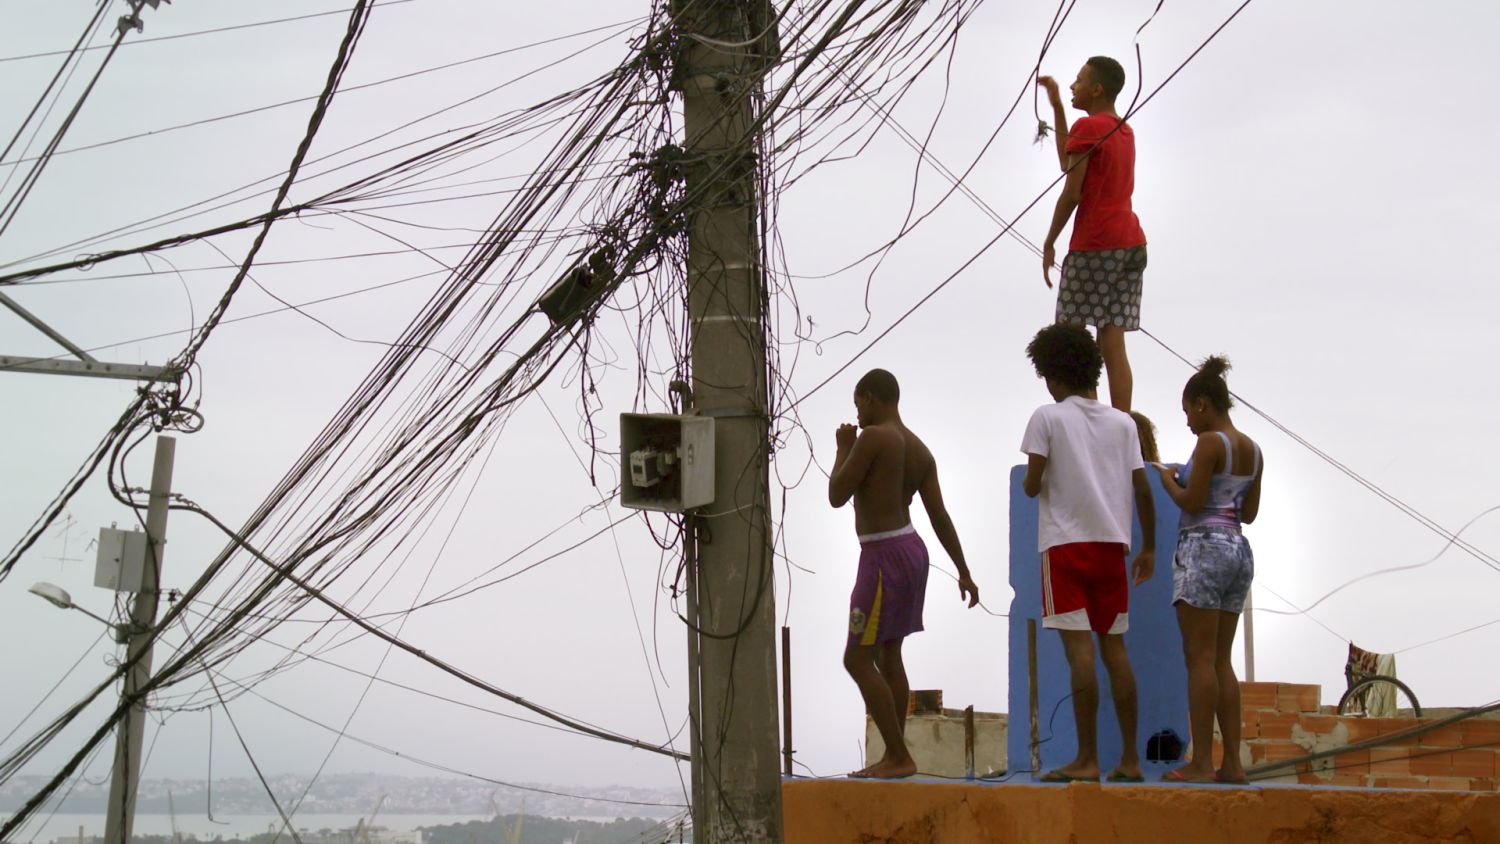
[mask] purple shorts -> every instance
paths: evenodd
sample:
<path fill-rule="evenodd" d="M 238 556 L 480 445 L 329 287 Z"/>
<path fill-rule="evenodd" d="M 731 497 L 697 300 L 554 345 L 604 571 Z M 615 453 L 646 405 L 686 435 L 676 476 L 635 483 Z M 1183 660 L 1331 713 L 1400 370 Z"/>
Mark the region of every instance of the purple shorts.
<path fill-rule="evenodd" d="M 872 646 L 901 639 L 923 629 L 922 616 L 929 564 L 926 546 L 913 527 L 909 525 L 899 530 L 861 537 L 861 552 L 857 576 L 850 600 L 848 646 Z"/>

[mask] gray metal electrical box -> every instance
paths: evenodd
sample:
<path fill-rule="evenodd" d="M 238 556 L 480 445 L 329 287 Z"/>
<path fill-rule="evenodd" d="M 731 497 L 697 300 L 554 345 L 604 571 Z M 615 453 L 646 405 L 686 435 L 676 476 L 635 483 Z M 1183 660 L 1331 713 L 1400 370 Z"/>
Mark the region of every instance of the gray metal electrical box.
<path fill-rule="evenodd" d="M 674 512 L 680 512 L 713 503 L 715 476 L 714 422 L 713 418 L 687 415 L 622 413 L 620 417 L 621 471 L 620 504 L 629 508 Z"/>
<path fill-rule="evenodd" d="M 128 531 L 115 528 L 101 528 L 99 533 L 95 580 L 96 586 L 116 591 L 140 593 L 144 588 L 147 554 L 147 534 L 139 530 Z"/>

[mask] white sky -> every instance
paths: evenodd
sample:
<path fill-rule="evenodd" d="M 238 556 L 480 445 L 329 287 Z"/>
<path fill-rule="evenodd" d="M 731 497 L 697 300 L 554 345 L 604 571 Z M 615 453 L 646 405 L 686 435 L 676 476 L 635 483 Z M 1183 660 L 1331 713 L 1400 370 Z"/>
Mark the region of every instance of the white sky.
<path fill-rule="evenodd" d="M 1494 416 L 1489 248 L 1500 181 L 1482 149 L 1500 121 L 1483 100 L 1500 8 L 1469 3 L 1287 2 L 1257 0 L 1134 120 L 1138 147 L 1136 206 L 1151 244 L 1143 322 L 1189 358 L 1222 351 L 1235 363 L 1230 387 L 1330 454 L 1451 530 L 1496 503 L 1497 450 L 1486 447 Z M 504 688 L 609 728 L 658 742 L 686 712 L 684 637 L 655 581 L 662 558 L 639 520 L 500 587 L 413 617 L 401 635 Z M 1053 309 L 1035 257 L 1007 237 L 798 412 L 824 465 L 859 373 L 883 365 L 902 379 L 905 419 L 937 452 L 950 508 L 989 608 L 1008 609 L 1005 477 L 1030 410 L 1048 398 L 1021 351 Z M 781 196 L 780 232 L 802 311 L 820 338 L 861 327 L 868 280 L 870 330 L 801 348 L 791 383 L 806 393 L 995 236 L 994 224 L 958 196 L 894 249 L 883 266 L 824 278 L 897 232 L 911 195 L 916 155 L 886 132 L 856 159 L 825 166 Z M 376 360 L 381 347 L 347 342 L 300 315 L 282 314 L 221 327 L 201 355 L 205 430 L 179 439 L 175 488 L 235 524 L 254 508 Z M 7 264 L 278 172 L 294 152 L 311 103 L 55 158 L 0 245 Z M 122 48 L 69 133 L 63 149 L 318 93 L 345 23 L 338 16 Z M 1243 408 L 1235 421 L 1263 444 L 1268 468 L 1261 519 L 1249 531 L 1258 557 L 1256 605 L 1284 609 L 1271 590 L 1302 606 L 1361 573 L 1431 559 L 1443 542 Z M 858 763 L 863 710 L 838 661 L 856 550 L 850 512 L 829 510 L 816 468 L 787 497 L 786 548 L 801 569 L 778 570 L 777 615 L 793 628 L 797 758 L 821 775 Z M 1328 599 L 1308 617 L 1257 615 L 1260 678 L 1322 683 L 1329 703 L 1342 687 L 1343 636 L 1377 652 L 1399 650 L 1492 620 L 1500 573 L 1456 550 L 1420 571 L 1375 578 Z M 469 579 L 599 499 L 569 449 L 582 451 L 576 383 L 551 384 L 516 414 L 482 474 L 468 510 L 445 509 L 433 533 L 457 526 L 427 592 Z M 519 782 L 676 784 L 663 759 L 496 718 L 378 684 L 360 706 L 350 733 L 452 767 Z M 110 598 L 92 586 L 90 539 L 99 525 L 130 520 L 96 478 L 69 508 L 75 527 L 50 532 L 0 587 L 0 615 L 12 644 L 0 658 L 0 727 L 8 732 L 100 633 L 96 623 L 25 594 L 35 580 L 53 581 L 102 614 Z M 1 374 L 0 543 L 8 550 L 119 413 L 135 389 L 127 383 Z M 376 9 L 345 84 L 353 85 L 646 14 L 646 3 L 572 2 L 540 7 L 416 0 Z M 1028 74 L 1052 10 L 991 3 L 978 11 L 960 35 L 947 104 L 929 149 L 955 171 L 969 164 Z M 227 271 L 169 275 L 9 287 L 5 290 L 86 348 L 185 329 L 220 297 Z M 949 706 L 1005 709 L 1005 620 L 961 609 L 950 579 L 934 574 L 924 631 L 905 650 L 914 687 L 943 689 Z M 596 35 L 338 97 L 313 152 L 334 150 L 455 102 L 600 38 Z M 1500 697 L 1495 679 L 1470 669 L 1500 644 L 1500 624 L 1400 655 L 1399 671 L 1428 705 L 1467 705 Z M 977 166 L 970 185 L 1003 216 L 1014 216 L 1056 177 L 1051 146 L 1036 147 L 1028 102 Z M 1118 55 L 1136 85 L 1130 39 L 1154 3 L 1083 0 L 1054 44 L 1043 70 L 1066 80 L 1093 53 Z M 282 296 L 300 302 L 432 269 L 420 259 L 405 257 L 263 267 L 255 277 Z M 269 771 L 310 772 L 332 736 L 252 697 L 231 705 L 259 762 Z M 1138 407 L 1158 421 L 1164 456 L 1182 460 L 1192 444 L 1177 407 L 1187 368 L 1139 334 L 1130 338 Z M 1205 0 L 1167 4 L 1141 38 L 1148 91 L 1174 69 L 1237 4 Z M 627 50 L 622 37 L 424 127 L 432 132 L 535 102 L 615 66 Z M 432 278 L 308 309 L 355 338 L 393 339 L 437 284 Z M 343 723 L 364 686 L 358 677 L 311 663 L 256 688 L 274 701 L 328 723 Z M 27 0 L 0 33 L 0 57 L 70 47 L 94 5 Z M 145 14 L 147 38 L 332 9 L 287 1 L 231 6 L 182 2 Z M 390 249 L 390 242 L 352 225 L 313 220 L 278 224 L 262 261 Z M 208 769 L 205 714 L 172 714 L 149 761 L 146 776 L 201 777 Z M 165 584 L 186 586 L 223 544 L 211 526 L 181 512 L 171 517 Z M 60 58 L 0 63 L 0 134 L 8 140 Z M 399 654 L 385 662 L 382 677 L 504 711 L 511 710 Z M 405 211 L 424 224 L 483 228 L 504 197 Z M 907 129 L 925 135 L 941 96 L 941 63 L 897 112 Z M 98 645 L 40 711 L 51 714 L 99 680 L 113 651 Z M 7 312 L 0 314 L 0 354 L 55 354 L 56 348 Z M 603 384 L 605 449 L 636 385 L 628 364 Z M 181 348 L 180 334 L 101 350 L 111 361 L 160 363 Z M 424 773 L 408 763 L 346 742 L 332 768 Z M 427 543 L 375 608 L 405 607 L 435 556 Z M 215 775 L 249 772 L 222 719 L 215 718 Z M 620 515 L 593 514 L 519 562 L 562 548 Z M 793 436 L 773 475 L 791 483 L 807 465 L 806 439 Z M 168 235 L 257 213 L 265 199 L 156 231 Z M 328 657 L 367 672 L 385 648 L 359 641 Z M 49 773 L 86 735 L 74 727 L 31 770 Z M 1486 519 L 1464 534 L 1479 549 L 1500 550 L 1500 520 Z M 180 268 L 227 263 L 198 244 L 166 255 Z M 465 243 L 469 232 L 399 230 L 427 246 Z M 277 303 L 248 285 L 229 316 L 265 311 Z M 485 165 L 474 178 L 525 174 L 526 154 Z M 1037 243 L 1044 236 L 1051 195 L 1019 225 Z M 281 654 L 262 644 L 234 666 L 247 676 Z M 916 193 L 923 209 L 947 186 L 924 167 Z M 94 268 L 93 276 L 162 268 L 132 259 Z M 631 342 L 617 321 L 600 328 L 619 351 Z M 291 624 L 273 638 L 290 645 L 302 636 Z M 144 483 L 149 448 L 129 468 Z M 219 243 L 237 261 L 247 238 Z"/>

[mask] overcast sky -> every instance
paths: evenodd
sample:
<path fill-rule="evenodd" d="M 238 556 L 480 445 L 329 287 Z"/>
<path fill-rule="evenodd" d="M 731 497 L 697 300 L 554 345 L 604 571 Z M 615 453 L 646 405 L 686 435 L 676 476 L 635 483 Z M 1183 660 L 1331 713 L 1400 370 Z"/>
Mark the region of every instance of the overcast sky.
<path fill-rule="evenodd" d="M 1319 448 L 1450 530 L 1495 505 L 1494 288 L 1490 256 L 1500 176 L 1482 161 L 1500 120 L 1485 100 L 1500 9 L 1490 4 L 1256 0 L 1137 116 L 1136 207 L 1150 243 L 1142 323 L 1185 356 L 1229 355 L 1231 388 Z M 856 552 L 851 512 L 830 510 L 813 456 L 828 466 L 836 424 L 854 419 L 849 393 L 863 370 L 884 365 L 902 380 L 904 418 L 937 453 L 949 506 L 990 610 L 1009 609 L 1006 477 L 1030 411 L 1048 398 L 1021 351 L 1054 307 L 1034 255 L 1006 237 L 837 379 L 797 408 L 809 438 L 790 437 L 773 470 L 774 493 L 789 483 L 776 613 L 794 632 L 797 758 L 819 775 L 858 767 L 864 713 L 839 660 Z M 684 636 L 657 578 L 665 562 L 641 520 L 635 520 L 500 587 L 412 616 L 401 636 L 506 689 L 614 730 L 659 742 L 680 729 L 686 712 Z M 996 225 L 967 199 L 955 197 L 891 251 L 884 263 L 830 275 L 896 234 L 914 194 L 920 211 L 940 197 L 947 185 L 889 130 L 853 159 L 824 166 L 780 196 L 779 233 L 801 311 L 822 343 L 797 346 L 792 389 L 807 393 L 995 237 Z M 253 510 L 379 357 L 381 346 L 347 341 L 302 315 L 283 313 L 222 326 L 200 356 L 204 430 L 179 437 L 175 488 L 234 524 Z M 0 243 L 0 262 L 29 267 L 33 257 L 281 171 L 305 129 L 310 102 L 56 157 Z M 342 15 L 122 47 L 68 134 L 63 150 L 318 93 L 346 22 Z M 586 453 L 576 382 L 556 381 L 519 409 L 484 467 L 465 474 L 431 528 L 451 540 L 425 543 L 372 608 L 407 607 L 432 566 L 430 594 L 474 576 L 572 518 L 614 485 L 610 469 L 595 490 L 574 455 Z M 1243 407 L 1234 420 L 1263 446 L 1267 466 L 1261 516 L 1249 532 L 1257 557 L 1256 607 L 1305 606 L 1361 573 L 1430 560 L 1444 542 Z M 1359 582 L 1303 616 L 1257 615 L 1257 670 L 1262 679 L 1323 683 L 1325 703 L 1337 700 L 1347 639 L 1373 651 L 1400 651 L 1495 619 L 1500 572 L 1454 549 L 1425 568 Z M 101 615 L 112 597 L 91 585 L 96 528 L 131 519 L 96 478 L 0 588 L 5 634 L 0 729 L 7 733 L 81 656 L 82 662 L 1 752 L 101 679 L 113 654 L 96 623 L 26 594 L 33 581 L 54 581 Z M 503 719 L 377 683 L 359 706 L 348 732 L 409 755 L 506 781 L 677 784 L 665 759 Z M 4 290 L 105 360 L 160 363 L 180 350 L 185 330 L 222 295 L 227 270 L 99 279 L 166 268 L 135 258 Z M 313 153 L 330 151 L 388 130 L 598 41 L 596 48 L 420 127 L 430 133 L 534 103 L 618 65 L 636 28 L 587 36 L 337 97 Z M 344 83 L 349 86 L 647 15 L 646 2 L 564 2 L 543 6 L 414 0 L 377 7 Z M 6 411 L 0 419 L 0 545 L 10 548 L 134 395 L 127 382 L 0 373 Z M 955 171 L 973 161 L 1034 64 L 1052 10 L 988 3 L 963 28 L 930 152 Z M 960 605 L 951 578 L 933 575 L 926 627 L 905 649 L 914 688 L 943 688 L 948 705 L 1005 710 L 1006 621 Z M 355 711 L 363 678 L 309 662 L 230 705 L 258 762 L 270 772 L 312 772 L 334 737 L 267 701 L 334 725 Z M 1398 669 L 1427 705 L 1471 705 L 1500 697 L 1495 678 L 1456 667 L 1484 662 L 1500 643 L 1499 624 L 1399 654 Z M 1052 148 L 1034 145 L 1029 98 L 970 176 L 971 188 L 1005 218 L 1015 216 L 1056 178 Z M 1137 86 L 1131 39 L 1155 2 L 1082 0 L 1052 46 L 1043 71 L 1068 80 L 1091 54 L 1119 56 Z M 306 301 L 432 270 L 429 259 L 408 255 L 262 266 L 255 278 L 289 301 Z M 1140 334 L 1130 336 L 1137 406 L 1156 420 L 1165 457 L 1184 460 L 1192 444 L 1177 402 L 1190 369 Z M 306 309 L 351 338 L 393 339 L 438 286 L 436 276 Z M 1203 0 L 1167 4 L 1141 37 L 1147 91 L 1164 79 L 1238 4 Z M 0 58 L 69 48 L 94 10 L 92 2 L 26 0 L 0 32 Z M 391 249 L 391 241 L 355 225 L 313 219 L 279 223 L 261 256 L 262 263 Z M 145 14 L 145 39 L 333 9 L 337 5 L 270 1 L 246 6 L 180 2 Z M 404 219 L 443 229 L 391 228 L 425 247 L 463 245 L 496 216 L 502 196 L 402 210 Z M 209 769 L 206 713 L 167 717 L 145 775 L 201 778 Z M 172 515 L 163 581 L 179 589 L 193 580 L 224 543 L 200 518 Z M 62 59 L 56 56 L 0 62 L 0 134 L 8 140 Z M 508 713 L 507 707 L 398 653 L 380 667 L 381 677 Z M 940 62 L 898 109 L 899 122 L 920 137 L 933 125 L 943 92 Z M 637 386 L 629 360 L 601 384 L 603 450 Z M 55 355 L 57 347 L 5 311 L 0 313 L 0 354 Z M 345 741 L 330 767 L 424 774 L 409 762 Z M 306 635 L 289 624 L 231 665 L 229 676 L 249 677 Z M 592 512 L 517 562 L 561 550 L 624 514 Z M 30 769 L 49 774 L 104 716 L 98 706 Z M 250 768 L 215 715 L 214 775 L 244 775 Z M 356 640 L 326 658 L 364 673 L 380 666 L 385 646 Z M 151 238 L 249 216 L 265 208 L 265 197 L 153 232 Z M 179 268 L 223 266 L 227 259 L 201 243 L 163 254 Z M 525 174 L 526 151 L 477 167 L 475 179 Z M 1500 519 L 1488 518 L 1464 534 L 1480 550 L 1500 552 Z M 265 292 L 246 286 L 230 317 L 278 307 Z M 1035 243 L 1045 236 L 1051 194 L 1018 227 Z M 627 326 L 605 320 L 600 336 L 632 355 Z M 236 262 L 249 240 L 230 236 L 217 243 Z M 151 464 L 144 448 L 128 469 L 143 484 Z M 103 240 L 86 251 L 142 243 L 138 234 Z M 104 775 L 108 750 L 88 771 Z"/>

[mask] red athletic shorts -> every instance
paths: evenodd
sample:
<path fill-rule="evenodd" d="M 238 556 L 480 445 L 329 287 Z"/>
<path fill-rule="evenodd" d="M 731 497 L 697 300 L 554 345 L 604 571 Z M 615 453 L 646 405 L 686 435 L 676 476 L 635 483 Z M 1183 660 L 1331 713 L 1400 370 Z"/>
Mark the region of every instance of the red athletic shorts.
<path fill-rule="evenodd" d="M 1091 630 L 1101 634 L 1122 634 L 1127 630 L 1129 588 L 1125 562 L 1126 547 L 1119 543 L 1083 542 L 1055 546 L 1042 553 L 1043 627 L 1065 630 Z"/>

